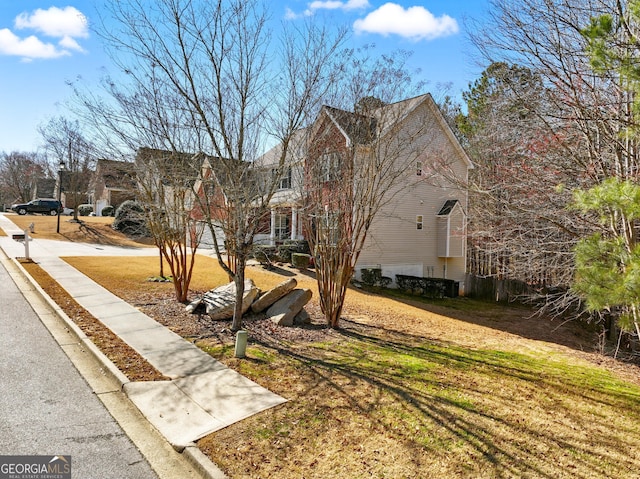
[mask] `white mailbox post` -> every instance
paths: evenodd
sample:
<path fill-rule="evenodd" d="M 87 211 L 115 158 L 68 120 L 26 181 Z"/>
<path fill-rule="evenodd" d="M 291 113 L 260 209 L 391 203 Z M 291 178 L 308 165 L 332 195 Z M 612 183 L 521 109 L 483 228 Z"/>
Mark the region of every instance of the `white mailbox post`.
<path fill-rule="evenodd" d="M 24 240 L 25 254 L 25 259 L 28 260 L 30 259 L 29 248 L 29 243 L 32 239 L 29 235 L 29 231 L 30 230 L 26 229 L 24 230 L 25 236 Z"/>
<path fill-rule="evenodd" d="M 25 229 L 23 234 L 15 234 L 13 235 L 13 239 L 19 242 L 24 242 L 25 252 L 25 259 L 28 260 L 30 259 L 29 248 L 29 242 L 33 240 L 32 239 L 29 235 L 29 229 Z"/>

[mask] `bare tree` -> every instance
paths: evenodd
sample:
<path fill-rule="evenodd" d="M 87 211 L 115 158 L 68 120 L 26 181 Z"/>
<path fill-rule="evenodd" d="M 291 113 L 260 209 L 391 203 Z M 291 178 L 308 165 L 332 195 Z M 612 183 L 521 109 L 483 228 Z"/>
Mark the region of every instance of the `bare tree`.
<path fill-rule="evenodd" d="M 144 148 L 139 150 L 135 160 L 138 171 L 139 198 L 146 212 L 146 223 L 157 247 L 169 266 L 177 301 L 186 302 L 201 231 L 196 225 L 191 213 L 193 206 L 193 183 L 195 179 L 192 171 L 190 155 Z"/>
<path fill-rule="evenodd" d="M 224 230 L 225 244 L 217 244 L 216 251 L 220 264 L 235 281 L 237 298 L 233 329 L 241 328 L 241 300 L 244 291 L 245 267 L 260 220 L 268 210 L 269 199 L 277 185 L 278 177 L 260 178 L 253 163 L 263 152 L 268 141 L 278 141 L 285 145 L 281 161 L 284 162 L 291 136 L 319 109 L 318 103 L 339 61 L 338 48 L 344 36 L 344 29 L 332 34 L 326 29 L 309 22 L 298 28 L 285 24 L 282 36 L 274 37 L 268 27 L 269 13 L 258 1 L 232 1 L 200 2 L 184 0 L 160 0 L 150 9 L 145 1 L 130 0 L 112 4 L 110 12 L 116 26 L 101 31 L 115 59 L 127 77 L 127 82 L 108 82 L 106 86 L 117 107 L 100 98 L 85 93 L 81 98 L 88 118 L 96 124 L 105 139 L 116 135 L 121 144 L 131 147 L 149 146 L 174 152 L 204 153 L 193 158 L 210 158 L 215 169 L 214 184 L 224 201 L 212 206 L 208 196 L 197 195 L 194 200 L 201 202 L 199 210 L 208 219 L 207 224 Z M 233 257 L 233 262 L 226 262 L 227 255 Z"/>
<path fill-rule="evenodd" d="M 341 93 L 331 99 L 343 108 L 325 107 L 312 127 L 308 128 L 304 188 L 305 203 L 304 217 L 311 247 L 316 261 L 316 272 L 321 307 L 329 327 L 338 328 L 347 290 L 362 250 L 370 239 L 369 233 L 373 222 L 395 213 L 388 207 L 393 200 L 411 193 L 418 163 L 424 164 L 425 172 L 439 161 L 451 161 L 434 145 L 428 146 L 437 127 L 438 109 L 430 95 L 412 96 L 422 86 L 415 83 L 405 64 L 408 54 L 401 52 L 391 56 L 376 57 L 366 52 L 352 52 L 339 84 Z"/>
<path fill-rule="evenodd" d="M 500 200 L 514 212 L 503 216 L 511 225 L 510 233 L 503 236 L 500 247 L 510 259 L 510 264 L 519 263 L 512 271 L 526 281 L 531 279 L 524 264 L 537 265 L 531 275 L 567 287 L 572 283 L 574 271 L 574 248 L 577 241 L 602 227 L 592 216 L 568 207 L 571 203 L 570 193 L 574 188 L 587 189 L 610 177 L 637 182 L 640 163 L 635 138 L 627 134 L 629 127 L 637 121 L 630 106 L 634 93 L 616 71 L 595 71 L 589 52 L 589 42 L 583 33 L 593 18 L 607 13 L 617 18 L 620 2 L 605 0 L 492 0 L 487 23 L 471 35 L 486 64 L 501 62 L 507 65 L 521 65 L 539 79 L 542 95 L 535 101 L 526 101 L 526 90 L 504 81 L 506 95 L 492 98 L 495 113 L 511 119 L 511 125 L 499 120 L 484 131 L 484 147 L 477 150 L 473 158 L 482 165 L 483 159 L 503 156 L 510 161 L 504 165 L 512 172 L 494 179 L 501 181 L 482 189 L 514 193 L 508 201 Z M 554 312 L 564 312 L 569 306 L 579 306 L 581 299 L 570 291 L 563 290 L 558 296 L 550 295 L 548 305 Z M 509 117 L 508 104 L 523 106 L 527 116 L 522 119 Z M 539 274 L 546 268 L 556 270 L 556 277 L 546 278 Z M 519 146 L 522 155 L 513 156 Z M 509 256 L 515 248 L 520 254 Z M 622 37 L 626 34 L 622 29 L 617 32 Z M 523 228 L 514 228 L 518 220 Z"/>
<path fill-rule="evenodd" d="M 61 182 L 58 186 L 65 194 L 68 203 L 74 207 L 74 221 L 78 216 L 78 205 L 86 200 L 88 189 L 95 163 L 95 151 L 93 145 L 85 136 L 77 120 L 71 120 L 65 117 L 51 118 L 45 125 L 38 128 L 45 144 L 45 148 L 57 162 L 64 166 L 64 171 L 60 178 Z"/>
<path fill-rule="evenodd" d="M 10 153 L 2 153 L 0 156 L 0 203 L 5 204 L 9 204 L 17 202 L 23 202 L 32 199 L 32 193 L 35 183 L 39 178 L 47 176 L 47 169 L 46 160 L 40 155 L 36 153 L 14 151 Z"/>
<path fill-rule="evenodd" d="M 470 180 L 470 235 L 469 272 L 479 276 L 492 276 L 502 279 L 519 279 L 540 287 L 569 285 L 572 278 L 570 265 L 571 256 L 561 254 L 576 241 L 577 230 L 566 224 L 567 206 L 571 200 L 570 189 L 577 185 L 564 158 L 561 141 L 548 131 L 546 123 L 539 116 L 548 106 L 546 99 L 548 92 L 540 77 L 526 67 L 496 63 L 491 65 L 463 96 L 467 103 L 467 114 L 460 123 L 460 130 L 464 133 L 467 149 L 477 163 Z"/>

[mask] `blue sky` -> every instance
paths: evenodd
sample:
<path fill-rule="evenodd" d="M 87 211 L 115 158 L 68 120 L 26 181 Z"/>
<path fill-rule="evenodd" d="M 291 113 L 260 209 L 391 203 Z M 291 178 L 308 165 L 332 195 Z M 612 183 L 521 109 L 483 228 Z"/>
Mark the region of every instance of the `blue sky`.
<path fill-rule="evenodd" d="M 100 40 L 91 28 L 97 17 L 99 6 L 94 0 L 0 0 L 0 152 L 36 151 L 42 143 L 36 128 L 53 116 L 68 114 L 63 106 L 72 93 L 66 83 L 80 77 L 86 82 L 96 83 L 106 70 L 115 71 L 104 52 Z M 294 23 L 304 17 L 328 13 L 351 28 L 353 46 L 374 43 L 380 52 L 402 49 L 412 51 L 411 66 L 422 70 L 422 79 L 428 81 L 427 91 L 436 91 L 438 83 L 452 83 L 452 93 L 457 95 L 479 76 L 480 71 L 473 61 L 472 51 L 465 34 L 465 20 L 481 19 L 489 0 L 334 0 L 318 1 L 296 0 L 276 0 L 271 2 L 274 14 Z"/>

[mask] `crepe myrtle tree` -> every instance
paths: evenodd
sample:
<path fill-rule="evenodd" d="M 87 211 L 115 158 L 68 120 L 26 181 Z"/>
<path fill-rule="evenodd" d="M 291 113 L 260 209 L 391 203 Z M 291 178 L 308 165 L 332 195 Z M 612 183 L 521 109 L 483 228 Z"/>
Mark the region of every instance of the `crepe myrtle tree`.
<path fill-rule="evenodd" d="M 192 186 L 194 179 L 192 155 L 144 148 L 139 150 L 136 156 L 138 196 L 144 211 L 149 232 L 160 252 L 161 258 L 165 260 L 169 267 L 177 301 L 186 303 L 202 229 L 197 227 L 191 213 L 193 203 Z"/>
<path fill-rule="evenodd" d="M 324 108 L 312 127 L 307 129 L 307 151 L 302 194 L 305 199 L 304 218 L 306 231 L 310 232 L 309 243 L 315 257 L 316 275 L 322 311 L 329 327 L 338 329 L 348 287 L 353 276 L 356 264 L 368 237 L 372 223 L 382 214 L 391 214 L 386 208 L 392 200 L 409 191 L 407 177 L 414 173 L 417 159 L 429 164 L 433 159 L 425 156 L 426 146 L 434 127 L 434 117 L 429 108 L 433 103 L 427 95 L 414 96 L 423 86 L 413 80 L 413 75 L 405 66 L 410 54 L 401 52 L 386 56 L 375 56 L 370 48 L 354 52 L 348 59 L 336 93 L 331 99 L 334 106 Z M 348 140 L 341 133 L 347 132 Z M 411 121 L 404 121 L 410 115 Z"/>
<path fill-rule="evenodd" d="M 237 299 L 232 328 L 236 330 L 242 327 L 241 299 L 244 292 L 245 269 L 261 219 L 268 213 L 270 199 L 279 184 L 281 168 L 277 165 L 275 175 L 264 175 L 254 164 L 271 141 L 285 145 L 278 165 L 283 165 L 293 134 L 318 112 L 320 102 L 341 66 L 341 46 L 347 29 L 325 27 L 313 19 L 279 25 L 277 33 L 272 27 L 268 5 L 255 0 L 206 1 L 158 0 L 151 9 L 143 0 L 122 0 L 106 7 L 111 20 L 99 30 L 111 55 L 121 72 L 118 78 L 106 78 L 103 84 L 108 99 L 76 86 L 78 104 L 104 141 L 135 149 L 144 146 L 179 153 L 190 153 L 200 162 L 192 165 L 197 177 L 206 157 L 214 173 L 205 181 L 193 181 L 193 214 L 211 228 L 214 239 L 221 230 L 225 238 L 215 244 L 218 261 L 235 283 Z"/>

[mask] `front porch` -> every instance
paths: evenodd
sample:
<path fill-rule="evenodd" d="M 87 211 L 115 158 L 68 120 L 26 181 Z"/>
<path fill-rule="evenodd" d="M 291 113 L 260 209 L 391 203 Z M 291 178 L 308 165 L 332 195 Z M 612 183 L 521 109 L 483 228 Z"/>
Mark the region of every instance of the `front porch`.
<path fill-rule="evenodd" d="M 304 239 L 303 230 L 298 207 L 294 206 L 284 206 L 280 205 L 277 207 L 273 207 L 270 212 L 269 221 L 269 225 L 265 225 L 264 232 L 255 236 L 253 243 L 274 246 L 281 244 L 286 240 L 300 240 Z"/>

